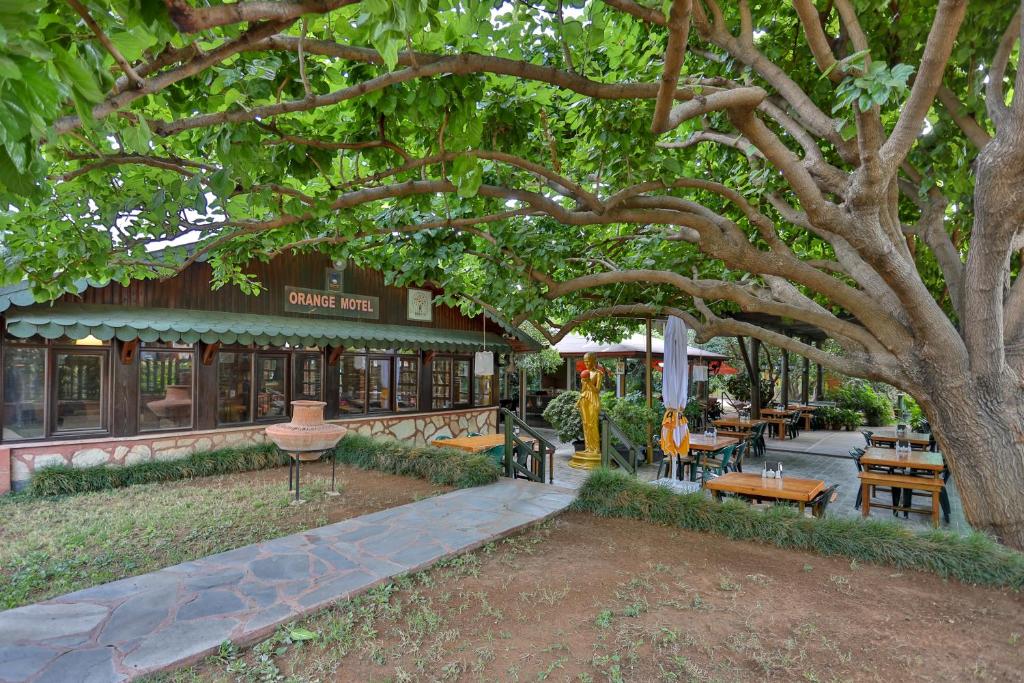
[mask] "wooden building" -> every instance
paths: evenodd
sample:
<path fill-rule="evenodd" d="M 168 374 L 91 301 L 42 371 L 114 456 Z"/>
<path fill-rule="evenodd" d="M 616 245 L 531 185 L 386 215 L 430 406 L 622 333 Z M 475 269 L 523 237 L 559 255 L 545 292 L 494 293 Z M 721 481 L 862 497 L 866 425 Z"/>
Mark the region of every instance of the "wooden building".
<path fill-rule="evenodd" d="M 425 442 L 440 432 L 495 431 L 498 355 L 537 349 L 531 338 L 490 316 L 468 317 L 452 307 L 432 304 L 436 290 L 385 286 L 383 273 L 353 267 L 337 270 L 325 255 L 281 256 L 270 263 L 254 263 L 249 270 L 265 288 L 259 295 L 247 295 L 232 286 L 210 291 L 211 267 L 196 262 L 174 279 L 81 287 L 53 302 L 35 303 L 26 285 L 0 290 L 0 407 L 0 492 L 25 484 L 36 468 L 62 463 L 83 466 L 102 463 L 122 464 L 180 457 L 197 450 L 262 440 L 266 424 L 288 420 L 292 399 L 325 400 L 325 416 L 363 432 Z M 492 373 L 482 375 L 474 353 L 489 350 L 495 360 Z"/>

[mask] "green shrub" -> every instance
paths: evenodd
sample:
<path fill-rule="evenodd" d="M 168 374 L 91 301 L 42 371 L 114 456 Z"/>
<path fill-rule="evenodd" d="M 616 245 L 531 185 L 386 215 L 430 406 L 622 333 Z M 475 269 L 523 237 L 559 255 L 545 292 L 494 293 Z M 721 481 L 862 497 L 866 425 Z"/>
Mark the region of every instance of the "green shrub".
<path fill-rule="evenodd" d="M 893 522 L 840 517 L 810 518 L 800 515 L 790 506 L 773 506 L 763 513 L 738 500 L 714 501 L 702 493 L 680 495 L 661 487 L 647 484 L 621 472 L 597 470 L 588 477 L 571 508 L 606 517 L 622 517 L 717 534 L 733 539 L 765 542 L 781 548 L 803 550 L 907 569 L 926 570 L 967 583 L 1024 588 L 1024 555 L 999 544 L 979 532 L 961 536 L 953 532 L 938 530 L 914 532 Z"/>
<path fill-rule="evenodd" d="M 610 407 L 605 407 L 611 418 L 628 438 L 637 446 L 645 446 L 647 441 L 647 430 L 649 425 L 655 434 L 659 432 L 663 414 L 663 405 L 657 404 L 650 408 L 647 407 L 645 399 L 635 400 L 631 398 L 616 399 Z"/>
<path fill-rule="evenodd" d="M 835 399 L 839 408 L 854 410 L 861 412 L 867 425 L 872 426 L 880 426 L 890 424 L 894 421 L 893 405 L 890 399 L 884 394 L 877 392 L 868 381 L 857 379 L 850 379 L 835 393 Z"/>
<path fill-rule="evenodd" d="M 287 463 L 287 457 L 271 444 L 259 444 L 250 446 L 221 449 L 195 453 L 180 459 L 168 461 L 154 461 L 125 466 L 109 465 L 105 464 L 81 468 L 63 465 L 44 468 L 36 472 L 30 482 L 29 495 L 40 496 L 64 495 L 118 488 L 139 484 L 163 482 L 206 476 L 256 470 L 279 466 Z"/>
<path fill-rule="evenodd" d="M 564 391 L 550 401 L 543 412 L 543 418 L 556 430 L 559 440 L 566 443 L 582 439 L 583 435 L 582 419 L 577 406 L 581 393 L 577 391 Z"/>
<path fill-rule="evenodd" d="M 372 469 L 394 474 L 422 478 L 436 484 L 453 486 L 457 488 L 467 488 L 494 482 L 501 476 L 501 468 L 492 458 L 484 454 L 470 454 L 455 448 L 441 448 L 430 446 L 413 446 L 391 439 L 379 439 L 356 433 L 350 432 L 339 443 L 335 451 L 337 461 L 366 469 Z"/>

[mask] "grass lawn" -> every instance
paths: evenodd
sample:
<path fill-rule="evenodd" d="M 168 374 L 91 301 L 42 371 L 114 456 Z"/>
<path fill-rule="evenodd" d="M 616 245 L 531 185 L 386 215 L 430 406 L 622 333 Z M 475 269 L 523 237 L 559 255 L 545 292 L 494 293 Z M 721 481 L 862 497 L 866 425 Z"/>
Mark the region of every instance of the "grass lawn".
<path fill-rule="evenodd" d="M 11 608 L 105 582 L 150 571 L 192 559 L 409 502 L 450 489 L 420 480 L 338 465 L 338 488 L 342 496 L 326 497 L 330 484 L 329 464 L 303 465 L 302 497 L 308 502 L 294 507 L 287 489 L 287 467 L 52 498 L 34 498 L 22 495 L 0 497 L 0 609 Z"/>
<path fill-rule="evenodd" d="M 278 630 L 273 637 L 246 650 L 226 645 L 201 665 L 156 677 L 160 681 L 578 681 L 675 681 L 1018 680 L 1024 664 L 1024 596 L 1013 591 L 968 586 L 927 573 L 908 572 L 625 519 L 607 519 L 570 511 L 548 523 L 416 575 L 406 577 Z"/>

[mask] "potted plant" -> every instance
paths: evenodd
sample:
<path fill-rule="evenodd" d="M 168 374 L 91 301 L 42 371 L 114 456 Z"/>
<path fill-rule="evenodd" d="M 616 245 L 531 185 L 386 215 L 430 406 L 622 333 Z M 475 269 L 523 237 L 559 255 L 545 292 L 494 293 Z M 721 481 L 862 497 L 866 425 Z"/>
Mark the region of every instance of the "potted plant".
<path fill-rule="evenodd" d="M 542 414 L 544 419 L 556 430 L 559 440 L 567 443 L 571 441 L 579 451 L 584 447 L 583 440 L 583 429 L 582 420 L 577 405 L 581 394 L 576 391 L 565 391 L 554 398 L 548 403 Z"/>
<path fill-rule="evenodd" d="M 853 409 L 846 408 L 844 409 L 838 409 L 837 422 L 845 429 L 849 431 L 857 429 L 863 423 L 863 418 L 860 412 Z"/>

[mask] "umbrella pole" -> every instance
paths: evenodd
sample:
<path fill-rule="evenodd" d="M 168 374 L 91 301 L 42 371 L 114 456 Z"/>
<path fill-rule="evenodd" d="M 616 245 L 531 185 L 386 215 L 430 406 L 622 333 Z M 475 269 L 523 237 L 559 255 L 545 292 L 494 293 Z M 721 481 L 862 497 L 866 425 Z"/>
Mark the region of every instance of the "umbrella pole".
<path fill-rule="evenodd" d="M 648 410 L 653 408 L 652 375 L 652 322 L 651 318 L 647 318 L 646 323 L 646 369 L 645 373 L 646 385 L 646 398 Z M 654 456 L 653 437 L 653 426 L 648 422 L 647 429 L 647 463 L 652 465 Z"/>

